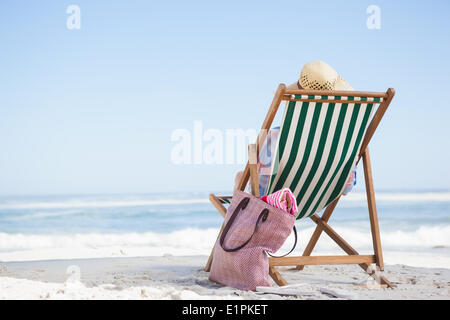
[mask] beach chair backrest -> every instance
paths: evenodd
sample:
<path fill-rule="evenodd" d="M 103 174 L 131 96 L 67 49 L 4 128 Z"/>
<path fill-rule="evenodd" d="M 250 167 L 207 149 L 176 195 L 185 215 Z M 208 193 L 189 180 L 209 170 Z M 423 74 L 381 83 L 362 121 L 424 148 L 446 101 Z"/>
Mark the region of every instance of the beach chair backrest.
<path fill-rule="evenodd" d="M 367 147 L 365 136 L 377 105 L 383 102 L 383 97 L 387 94 L 373 94 L 364 96 L 357 92 L 339 92 L 340 95 L 331 95 L 329 90 L 326 95 L 301 94 L 301 90 L 292 90 L 293 94 L 287 91 L 282 98 L 286 104 L 275 153 L 275 157 L 272 163 L 269 185 L 267 193 L 272 193 L 283 188 L 289 188 L 296 195 L 299 212 L 298 218 L 304 218 L 320 211 L 338 197 L 343 191 L 348 177 L 359 158 L 361 147 Z"/>

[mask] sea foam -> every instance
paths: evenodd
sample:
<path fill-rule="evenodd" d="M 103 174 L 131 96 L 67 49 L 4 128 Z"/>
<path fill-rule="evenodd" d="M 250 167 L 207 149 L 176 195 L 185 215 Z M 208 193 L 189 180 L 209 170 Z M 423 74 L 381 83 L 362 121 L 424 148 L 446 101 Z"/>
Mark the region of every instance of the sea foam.
<path fill-rule="evenodd" d="M 68 235 L 63 234 L 49 235 L 16 234 L 0 233 L 0 252 L 10 252 L 18 250 L 27 250 L 47 248 L 57 248 L 66 250 L 72 248 L 94 248 L 121 247 L 125 248 L 130 247 L 151 247 L 162 254 L 169 253 L 171 247 L 179 253 L 184 251 L 187 255 L 193 252 L 204 254 L 210 250 L 217 237 L 218 229 L 214 228 L 203 229 L 188 228 L 166 233 L 149 232 L 137 233 L 84 233 Z M 450 226 L 421 226 L 417 229 L 412 231 L 390 231 L 381 233 L 383 247 L 392 249 L 431 250 L 438 248 L 450 248 Z M 366 249 L 371 247 L 372 242 L 369 230 L 359 230 L 336 226 L 335 230 L 356 248 Z M 314 228 L 305 228 L 299 230 L 299 247 L 306 245 L 306 241 L 313 232 Z M 317 248 L 328 248 L 331 241 L 324 233 L 324 241 L 320 241 Z M 285 246 L 289 246 L 291 241 L 287 240 Z"/>

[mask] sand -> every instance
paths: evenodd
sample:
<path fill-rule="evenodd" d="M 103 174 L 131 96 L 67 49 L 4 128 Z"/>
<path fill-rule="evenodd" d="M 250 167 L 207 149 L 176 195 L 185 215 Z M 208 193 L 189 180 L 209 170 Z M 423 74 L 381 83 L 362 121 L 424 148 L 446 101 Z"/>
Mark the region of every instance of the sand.
<path fill-rule="evenodd" d="M 128 257 L 6 262 L 0 262 L 0 299 L 421 299 L 450 299 L 450 269 L 413 267 L 399 264 L 386 266 L 384 275 L 398 287 L 394 289 L 374 288 L 373 283 L 359 267 L 351 265 L 341 266 L 308 266 L 302 271 L 295 271 L 284 268 L 279 269 L 290 284 L 287 288 L 280 289 L 273 284 L 273 288 L 261 288 L 261 292 L 246 292 L 219 285 L 209 281 L 207 273 L 202 270 L 208 256 L 179 256 L 166 255 L 157 257 Z M 266 292 L 278 291 L 276 294 Z"/>

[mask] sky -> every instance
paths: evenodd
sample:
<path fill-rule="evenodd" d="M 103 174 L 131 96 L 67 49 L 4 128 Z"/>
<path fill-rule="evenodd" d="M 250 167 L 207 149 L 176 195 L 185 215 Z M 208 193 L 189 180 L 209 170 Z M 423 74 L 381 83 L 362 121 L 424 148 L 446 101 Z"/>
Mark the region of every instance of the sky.
<path fill-rule="evenodd" d="M 232 190 L 235 171 L 242 169 L 240 164 L 174 164 L 170 156 L 176 143 L 170 140 L 174 131 L 184 128 L 193 134 L 195 121 L 201 121 L 203 129 L 255 129 L 260 127 L 278 84 L 296 82 L 303 65 L 309 61 L 322 60 L 331 65 L 357 90 L 382 91 L 395 87 L 396 95 L 370 145 L 375 189 L 450 190 L 449 109 L 447 96 L 450 72 L 450 25 L 448 1 L 298 1 L 161 1 L 45 0 L 39 1 L 1 0 L 0 9 L 0 195 L 178 192 Z M 376 4 L 381 10 L 381 29 L 368 29 L 366 23 L 369 16 L 365 9 Z M 67 29 L 67 7 L 76 4 L 80 9 L 80 29 Z"/>

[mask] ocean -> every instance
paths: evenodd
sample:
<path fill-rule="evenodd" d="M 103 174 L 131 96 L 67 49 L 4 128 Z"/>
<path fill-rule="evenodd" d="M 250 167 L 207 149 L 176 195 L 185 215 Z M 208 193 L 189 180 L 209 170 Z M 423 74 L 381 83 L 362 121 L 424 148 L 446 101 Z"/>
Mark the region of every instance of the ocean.
<path fill-rule="evenodd" d="M 223 219 L 209 202 L 207 193 L 186 193 L 180 194 L 86 195 L 0 197 L 0 261 L 8 261 L 86 258 L 112 256 L 183 255 L 208 255 L 215 240 Z M 450 191 L 418 192 L 380 191 L 376 194 L 382 242 L 386 264 L 404 263 L 417 266 L 450 268 Z M 365 193 L 353 192 L 341 200 L 329 223 L 352 245 L 362 253 L 370 253 L 372 244 Z M 301 254 L 314 228 L 313 222 L 309 219 L 296 221 L 300 236 L 297 253 Z M 337 254 L 341 250 L 324 235 L 317 245 L 317 254 Z M 293 243 L 289 238 L 280 252 L 287 249 Z"/>

